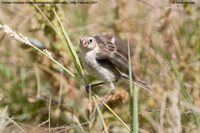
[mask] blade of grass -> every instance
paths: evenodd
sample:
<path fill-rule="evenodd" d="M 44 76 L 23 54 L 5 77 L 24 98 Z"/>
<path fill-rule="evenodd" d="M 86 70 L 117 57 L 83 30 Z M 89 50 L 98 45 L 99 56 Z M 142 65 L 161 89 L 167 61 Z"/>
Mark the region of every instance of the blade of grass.
<path fill-rule="evenodd" d="M 133 88 L 132 73 L 131 57 L 130 54 L 130 48 L 129 39 L 128 41 L 128 59 L 129 63 L 128 61 L 129 69 L 129 88 L 130 104 L 130 110 L 131 122 L 130 124 L 131 128 L 131 132 L 134 133 L 138 133 L 139 129 L 138 116 L 138 99 L 139 87 L 137 85 L 134 87 L 134 91 L 133 93 Z"/>
<path fill-rule="evenodd" d="M 200 60 L 200 35 L 198 33 L 197 36 L 197 46 L 198 56 Z"/>
<path fill-rule="evenodd" d="M 104 129 L 106 133 L 110 133 L 108 131 L 108 129 L 105 122 L 102 114 L 97 102 L 95 97 L 94 96 L 92 97 L 95 103 L 95 105 L 97 108 L 97 110 L 101 119 Z"/>
<path fill-rule="evenodd" d="M 87 83 L 85 77 L 84 79 L 84 75 L 82 67 L 79 59 L 77 55 L 74 47 L 68 35 L 65 31 L 64 27 L 60 19 L 55 10 L 56 9 L 53 9 L 54 15 L 55 13 L 56 18 L 58 21 L 62 30 L 62 33 L 60 33 L 60 32 L 56 27 L 48 18 L 44 12 L 35 4 L 34 5 L 36 8 L 46 20 L 52 28 L 57 34 L 60 38 L 64 44 L 67 43 L 67 46 L 68 50 L 70 53 L 72 57 L 74 63 L 79 74 L 83 79 L 85 83 Z M 64 38 L 63 36 L 64 34 Z"/>
<path fill-rule="evenodd" d="M 138 133 L 139 132 L 139 128 L 138 113 L 138 100 L 139 88 L 136 84 L 135 86 L 134 89 L 134 93 L 133 102 L 134 100 L 133 107 L 133 120 L 134 118 L 133 122 L 133 126 L 134 128 L 133 127 L 134 131 L 133 129 L 134 133 Z"/>
<path fill-rule="evenodd" d="M 48 125 L 49 133 L 50 133 L 51 125 L 51 106 L 52 98 L 52 94 L 51 94 L 49 99 L 49 103 L 48 116 L 48 123 L 49 121 Z"/>
<path fill-rule="evenodd" d="M 37 91 L 37 98 L 40 98 L 41 88 L 41 84 L 39 71 L 36 63 L 34 64 L 35 72 L 36 79 Z"/>
<path fill-rule="evenodd" d="M 72 73 L 61 64 L 54 59 L 55 58 L 49 57 L 49 55 L 47 53 L 41 50 L 35 46 L 33 45 L 31 45 L 32 47 L 41 53 L 46 56 L 50 59 L 56 64 L 63 69 L 73 77 L 74 77 L 76 76 Z"/>
<path fill-rule="evenodd" d="M 200 121 L 198 116 L 195 112 L 195 110 L 191 107 L 194 106 L 192 99 L 188 91 L 187 90 L 187 89 L 182 78 L 181 77 L 180 72 L 178 70 L 174 61 L 170 60 L 170 62 L 169 62 L 172 68 L 172 69 L 174 72 L 180 86 L 180 91 L 183 98 L 188 104 L 192 105 L 193 106 L 189 106 L 189 110 L 191 111 L 193 119 L 194 119 L 195 123 L 198 128 L 198 129 L 200 133 Z"/>
<path fill-rule="evenodd" d="M 6 116 L 7 119 L 17 127 L 19 128 L 21 132 L 26 133 L 26 131 L 16 122 L 12 119 L 10 117 Z"/>
<path fill-rule="evenodd" d="M 130 130 L 130 129 L 126 123 L 112 110 L 105 102 L 104 105 L 117 119 L 128 129 L 129 132 Z M 100 100 L 100 98 L 95 94 L 94 94 L 97 99 Z"/>
<path fill-rule="evenodd" d="M 43 51 L 39 49 L 39 48 L 32 44 L 31 43 L 26 36 L 24 36 L 21 34 L 20 33 L 18 34 L 9 27 L 10 26 L 4 25 L 0 25 L 0 28 L 3 28 L 5 33 L 9 34 L 9 35 L 17 40 L 21 41 L 23 43 L 32 47 L 42 54 L 46 56 L 50 59 L 56 64 L 62 68 L 63 69 L 69 74 L 73 77 L 74 77 L 76 76 L 72 73 L 62 65 L 58 62 L 51 56 L 46 52 L 44 52 L 48 50 Z"/>
<path fill-rule="evenodd" d="M 34 6 L 41 14 L 50 25 L 53 30 L 57 33 L 59 31 L 57 31 L 55 26 L 54 25 L 48 18 L 45 14 L 43 11 L 42 13 L 42 11 L 37 4 L 33 3 L 35 4 L 33 4 Z M 33 0 L 29 0 L 31 2 L 35 2 Z"/>
<path fill-rule="evenodd" d="M 80 75 L 83 76 L 84 75 L 82 67 L 80 61 L 73 45 L 68 35 L 65 30 L 63 25 L 60 19 L 55 10 L 54 8 L 53 11 L 59 23 L 61 28 L 67 44 L 69 50 L 74 62 L 77 69 Z"/>

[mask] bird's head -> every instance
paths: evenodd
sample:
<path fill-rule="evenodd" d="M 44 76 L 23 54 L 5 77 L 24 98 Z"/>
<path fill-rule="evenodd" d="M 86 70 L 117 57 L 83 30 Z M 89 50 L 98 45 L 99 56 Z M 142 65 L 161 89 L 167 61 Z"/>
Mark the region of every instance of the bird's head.
<path fill-rule="evenodd" d="M 82 37 L 80 38 L 80 42 L 79 47 L 83 50 L 88 51 L 93 50 L 98 48 L 98 46 L 97 42 L 94 37 L 90 37 L 86 36 L 88 37 Z"/>

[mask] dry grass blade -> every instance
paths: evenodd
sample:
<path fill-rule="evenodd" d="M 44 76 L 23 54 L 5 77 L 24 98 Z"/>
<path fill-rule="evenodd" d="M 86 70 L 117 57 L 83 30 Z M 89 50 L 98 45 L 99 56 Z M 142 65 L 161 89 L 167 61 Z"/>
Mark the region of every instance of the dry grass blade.
<path fill-rule="evenodd" d="M 19 125 L 13 120 L 7 116 L 5 117 L 10 121 L 22 131 L 20 132 L 26 133 L 26 131 Z"/>
<path fill-rule="evenodd" d="M 18 34 L 9 27 L 10 26 L 4 25 L 5 26 L 1 25 L 0 24 L 0 28 L 3 28 L 5 33 L 9 34 L 9 35 L 17 40 L 21 41 L 23 43 L 32 47 L 42 54 L 46 56 L 59 66 L 63 69 L 69 74 L 73 77 L 74 77 L 76 76 L 72 73 L 62 65 L 58 62 L 52 57 L 50 52 L 45 49 L 43 51 L 38 48 L 35 46 L 31 44 L 31 43 L 26 36 L 24 36 L 21 34 L 20 33 Z"/>
<path fill-rule="evenodd" d="M 39 124 L 30 131 L 29 133 L 34 133 L 35 131 L 36 130 L 40 127 L 48 123 L 49 123 L 49 119 Z"/>
<path fill-rule="evenodd" d="M 108 131 L 108 127 L 107 127 L 102 114 L 97 102 L 95 97 L 94 96 L 92 97 L 94 101 L 98 112 L 102 122 L 105 132 L 106 133 L 110 133 Z"/>
<path fill-rule="evenodd" d="M 54 13 L 55 14 L 58 21 L 62 30 L 64 37 L 65 37 L 68 48 L 68 50 L 69 50 L 74 62 L 77 69 L 80 75 L 83 76 L 84 75 L 82 67 L 80 61 L 73 45 L 68 35 L 65 30 L 63 25 L 60 19 L 55 10 L 56 9 L 53 9 Z"/>
<path fill-rule="evenodd" d="M 134 88 L 134 92 L 133 90 L 132 71 L 131 58 L 131 54 L 130 47 L 129 38 L 128 41 L 128 58 L 129 74 L 129 90 L 130 104 L 129 111 L 130 109 L 131 122 L 130 124 L 131 128 L 131 132 L 138 133 L 139 131 L 138 113 L 138 101 L 139 87 L 136 85 Z"/>
<path fill-rule="evenodd" d="M 176 66 L 175 62 L 171 60 L 170 62 L 169 62 L 172 68 L 172 69 L 174 72 L 180 86 L 180 92 L 183 97 L 183 98 L 188 104 L 193 105 L 194 105 L 190 95 L 188 92 L 184 82 L 183 79 L 182 79 L 180 74 Z M 195 112 L 195 110 L 192 110 L 194 109 L 190 107 L 192 106 L 188 106 L 191 108 L 189 108 L 192 114 L 192 116 L 196 125 L 197 125 L 199 132 L 200 130 L 200 121 L 198 116 Z"/>
<path fill-rule="evenodd" d="M 70 53 L 72 57 L 73 61 L 75 64 L 76 68 L 78 72 L 84 79 L 84 80 L 86 79 L 82 76 L 84 75 L 82 67 L 79 59 L 77 54 L 76 53 L 75 49 L 68 35 L 67 34 L 61 21 L 54 8 L 53 11 L 60 25 L 62 32 L 63 33 L 59 32 L 59 31 L 55 26 L 48 18 L 43 11 L 42 12 L 38 6 L 34 4 L 34 5 L 41 14 L 47 21 L 53 29 L 58 35 L 64 44 L 67 43 L 67 46 Z M 65 40 L 63 37 L 64 34 Z"/>
<path fill-rule="evenodd" d="M 128 131 L 130 131 L 130 129 L 126 123 L 112 110 L 105 102 L 104 105 L 116 118 L 125 126 Z M 100 101 L 100 99 L 95 93 L 95 97 L 99 99 Z"/>
<path fill-rule="evenodd" d="M 49 109 L 48 114 L 49 128 L 49 133 L 50 133 L 51 125 L 51 107 L 52 95 L 50 95 L 49 102 Z"/>

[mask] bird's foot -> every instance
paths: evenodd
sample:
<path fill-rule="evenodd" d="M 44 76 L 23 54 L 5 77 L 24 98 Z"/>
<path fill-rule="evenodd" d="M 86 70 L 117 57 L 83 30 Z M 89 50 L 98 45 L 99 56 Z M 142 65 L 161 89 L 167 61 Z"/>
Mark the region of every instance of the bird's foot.
<path fill-rule="evenodd" d="M 103 107 L 105 103 L 105 98 L 104 98 L 100 100 L 98 104 L 100 106 L 98 107 Z"/>
<path fill-rule="evenodd" d="M 110 90 L 108 94 L 102 99 L 99 101 L 99 106 L 102 107 L 105 103 L 105 102 L 111 94 L 113 92 L 114 88 L 114 86 L 112 82 L 110 84 Z"/>

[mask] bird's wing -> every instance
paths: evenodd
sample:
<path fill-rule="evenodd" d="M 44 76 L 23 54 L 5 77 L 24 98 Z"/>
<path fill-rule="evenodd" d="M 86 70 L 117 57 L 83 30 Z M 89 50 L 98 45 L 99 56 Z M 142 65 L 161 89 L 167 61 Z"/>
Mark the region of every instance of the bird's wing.
<path fill-rule="evenodd" d="M 106 59 L 107 59 L 122 73 L 128 75 L 128 49 L 127 44 L 118 38 L 110 35 L 96 35 L 94 37 L 98 44 L 100 48 L 99 52 L 95 55 L 97 55 L 97 60 Z"/>
<path fill-rule="evenodd" d="M 117 69 L 117 70 L 121 72 L 122 77 L 127 78 L 129 78 L 128 57 L 128 48 L 126 42 L 124 42 L 118 38 L 110 35 L 96 35 L 98 36 L 94 36 L 94 37 L 98 44 L 100 48 L 99 52 L 95 55 L 97 56 L 96 59 L 99 60 L 103 60 L 105 59 L 111 62 Z M 144 89 L 148 90 L 150 89 L 148 85 L 145 81 L 139 80 L 138 79 L 132 71 L 132 77 L 134 82 L 141 85 Z"/>

